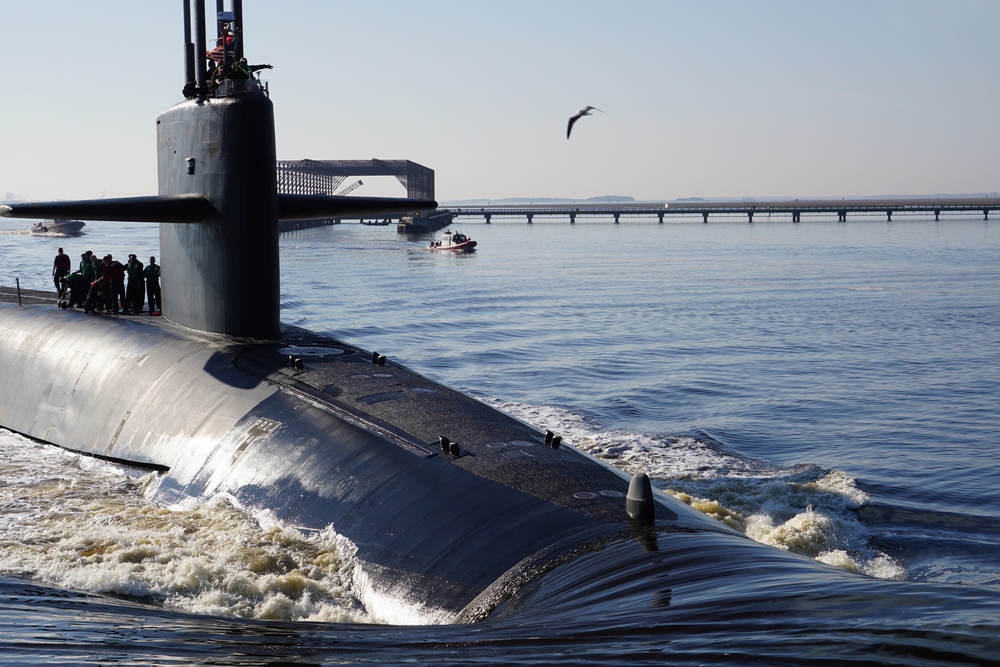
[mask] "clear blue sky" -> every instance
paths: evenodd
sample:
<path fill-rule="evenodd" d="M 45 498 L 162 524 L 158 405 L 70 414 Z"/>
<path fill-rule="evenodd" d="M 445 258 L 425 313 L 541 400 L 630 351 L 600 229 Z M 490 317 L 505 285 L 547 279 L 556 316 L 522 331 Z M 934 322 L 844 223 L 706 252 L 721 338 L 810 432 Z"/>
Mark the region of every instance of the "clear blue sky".
<path fill-rule="evenodd" d="M 410 159 L 435 169 L 438 199 L 626 195 L 641 199 L 765 196 L 848 196 L 990 192 L 1000 190 L 1000 0 L 689 1 L 647 0 L 385 0 L 244 0 L 247 58 L 275 65 L 266 75 L 275 105 L 279 159 Z M 181 0 L 48 0 L 44 2 L 0 1 L 0 200 L 8 191 L 30 200 L 155 194 L 155 117 L 180 99 L 183 71 Z M 356 194 L 405 194 L 392 179 L 369 179 Z M 607 112 L 582 119 L 566 141 L 566 120 L 588 103 Z"/>

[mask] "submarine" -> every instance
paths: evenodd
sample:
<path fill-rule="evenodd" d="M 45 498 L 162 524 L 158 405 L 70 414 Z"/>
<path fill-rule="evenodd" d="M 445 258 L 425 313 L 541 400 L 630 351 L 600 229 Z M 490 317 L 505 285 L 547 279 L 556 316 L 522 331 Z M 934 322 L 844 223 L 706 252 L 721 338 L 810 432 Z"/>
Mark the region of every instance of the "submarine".
<path fill-rule="evenodd" d="M 770 550 L 653 487 L 644 473 L 631 476 L 577 449 L 551 431 L 543 431 L 414 372 L 387 356 L 279 321 L 279 220 L 433 210 L 434 200 L 277 193 L 274 115 L 269 92 L 255 75 L 237 69 L 245 61 L 242 1 L 216 14 L 216 40 L 223 52 L 216 68 L 208 57 L 205 0 L 184 0 L 185 98 L 156 118 L 158 194 L 144 197 L 6 204 L 0 212 L 9 217 L 146 222 L 159 224 L 163 301 L 162 317 L 110 317 L 56 308 L 52 295 L 17 296 L 8 288 L 0 298 L 0 427 L 68 450 L 159 471 L 153 500 L 169 506 L 197 503 L 223 493 L 244 508 L 267 511 L 287 525 L 306 531 L 333 530 L 355 549 L 359 600 L 376 617 L 390 623 L 480 621 L 561 564 L 630 546 L 641 560 L 674 534 L 711 534 L 713 542 Z"/>

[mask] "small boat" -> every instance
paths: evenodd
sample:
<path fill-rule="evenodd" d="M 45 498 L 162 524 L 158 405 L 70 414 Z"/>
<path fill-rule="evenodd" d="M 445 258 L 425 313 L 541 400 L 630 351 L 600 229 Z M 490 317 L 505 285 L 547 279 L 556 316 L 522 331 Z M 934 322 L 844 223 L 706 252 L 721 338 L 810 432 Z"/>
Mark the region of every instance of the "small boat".
<path fill-rule="evenodd" d="M 447 230 L 443 233 L 441 241 L 432 241 L 429 247 L 433 250 L 466 251 L 473 251 L 478 243 L 462 233 Z"/>
<path fill-rule="evenodd" d="M 54 220 L 44 221 L 35 223 L 31 228 L 31 232 L 37 234 L 52 234 L 73 235 L 81 233 L 81 232 L 86 223 L 76 220 L 56 219 Z"/>

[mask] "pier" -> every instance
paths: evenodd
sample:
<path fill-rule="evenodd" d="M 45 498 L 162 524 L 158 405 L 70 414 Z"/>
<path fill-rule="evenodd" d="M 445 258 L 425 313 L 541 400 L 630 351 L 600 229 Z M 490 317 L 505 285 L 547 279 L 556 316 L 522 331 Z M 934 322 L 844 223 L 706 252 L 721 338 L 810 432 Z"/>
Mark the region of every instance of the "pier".
<path fill-rule="evenodd" d="M 277 161 L 278 192 L 288 194 L 345 194 L 354 188 L 338 191 L 347 177 L 370 176 L 393 176 L 405 189 L 408 197 L 418 199 L 434 199 L 434 170 L 409 160 L 384 160 L 373 158 L 369 160 L 320 160 L 306 159 Z"/>
<path fill-rule="evenodd" d="M 697 201 L 596 204 L 542 204 L 445 207 L 455 218 L 480 219 L 489 224 L 495 219 L 522 219 L 531 224 L 537 219 L 567 219 L 571 225 L 579 219 L 610 220 L 618 224 L 624 219 L 638 220 L 649 219 L 661 224 L 669 217 L 700 217 L 703 223 L 708 223 L 710 218 L 742 217 L 749 223 L 761 218 L 784 217 L 794 223 L 801 222 L 804 215 L 825 216 L 836 215 L 839 222 L 846 222 L 849 216 L 880 216 L 891 222 L 894 215 L 933 215 L 935 220 L 940 220 L 942 214 L 977 214 L 988 220 L 991 211 L 1000 210 L 1000 197 L 942 197 L 936 198 L 828 199 Z"/>

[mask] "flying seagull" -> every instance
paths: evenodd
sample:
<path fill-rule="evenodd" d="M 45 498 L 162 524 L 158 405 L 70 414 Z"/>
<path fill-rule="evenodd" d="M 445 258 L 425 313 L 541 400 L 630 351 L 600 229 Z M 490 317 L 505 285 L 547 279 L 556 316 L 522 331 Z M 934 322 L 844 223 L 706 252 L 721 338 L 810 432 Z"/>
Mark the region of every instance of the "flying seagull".
<path fill-rule="evenodd" d="M 589 115 L 592 110 L 597 111 L 602 111 L 599 109 L 588 105 L 579 111 L 569 119 L 567 129 L 567 139 L 569 139 L 572 128 L 576 121 L 581 117 Z"/>

